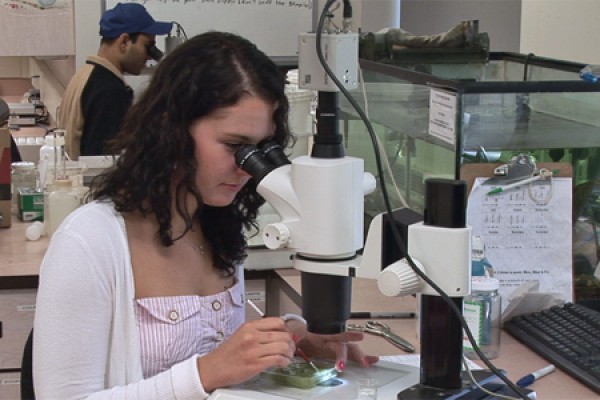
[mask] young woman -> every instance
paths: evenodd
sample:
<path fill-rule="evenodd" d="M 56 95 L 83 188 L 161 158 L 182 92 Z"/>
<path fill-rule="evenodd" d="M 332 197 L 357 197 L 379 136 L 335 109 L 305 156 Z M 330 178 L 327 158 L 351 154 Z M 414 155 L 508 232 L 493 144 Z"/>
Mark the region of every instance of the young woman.
<path fill-rule="evenodd" d="M 377 357 L 365 356 L 355 342 L 363 338 L 356 331 L 327 336 L 307 333 L 275 317 L 244 323 L 243 263 L 246 247 L 243 226 L 251 227 L 264 200 L 257 194 L 255 182 L 235 164 L 234 156 L 239 144 L 257 144 L 270 138 L 285 147 L 290 139 L 287 123 L 288 103 L 284 92 L 285 80 L 272 61 L 249 41 L 228 33 L 208 32 L 185 42 L 160 63 L 146 91 L 127 116 L 122 130 L 113 143 L 114 154 L 120 154 L 116 166 L 97 179 L 91 189 L 91 201 L 71 214 L 53 235 L 41 268 L 34 332 L 33 355 L 35 392 L 38 399 L 203 399 L 214 389 L 243 382 L 270 367 L 288 365 L 298 345 L 314 356 L 335 358 L 341 367 L 347 357 L 369 366 Z"/>

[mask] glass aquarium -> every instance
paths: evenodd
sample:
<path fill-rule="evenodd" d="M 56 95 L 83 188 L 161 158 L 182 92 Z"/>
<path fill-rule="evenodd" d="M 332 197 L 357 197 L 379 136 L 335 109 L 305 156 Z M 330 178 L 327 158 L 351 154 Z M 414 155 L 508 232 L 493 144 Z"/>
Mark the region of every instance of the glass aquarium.
<path fill-rule="evenodd" d="M 462 179 L 461 172 L 467 164 L 507 164 L 516 156 L 524 154 L 531 156 L 537 163 L 562 163 L 572 166 L 572 217 L 573 263 L 575 294 L 577 300 L 600 299 L 600 285 L 594 275 L 599 260 L 598 231 L 600 220 L 600 85 L 581 80 L 580 71 L 585 65 L 571 62 L 515 53 L 492 53 L 487 59 L 464 62 L 385 62 L 360 59 L 362 82 L 358 89 L 351 91 L 352 97 L 369 118 L 377 137 L 378 145 L 385 155 L 383 161 L 385 182 L 392 204 L 398 207 L 406 206 L 422 214 L 424 197 L 424 181 L 430 177 Z M 348 100 L 341 96 L 341 132 L 344 136 L 347 154 L 365 159 L 365 169 L 376 174 L 374 151 L 366 126 Z M 433 93 L 448 93 L 455 100 L 449 129 L 452 133 L 451 140 L 432 133 Z M 384 210 L 380 189 L 365 200 L 366 220 Z"/>

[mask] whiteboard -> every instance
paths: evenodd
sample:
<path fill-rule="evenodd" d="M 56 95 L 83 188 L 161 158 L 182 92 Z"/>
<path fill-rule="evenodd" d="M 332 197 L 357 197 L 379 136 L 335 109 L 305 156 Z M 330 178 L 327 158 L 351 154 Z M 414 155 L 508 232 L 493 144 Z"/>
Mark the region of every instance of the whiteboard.
<path fill-rule="evenodd" d="M 298 47 L 298 34 L 305 32 L 312 32 L 313 26 L 313 0 L 106 0 L 106 9 L 113 8 L 117 3 L 133 2 L 143 4 L 155 20 L 168 21 L 174 21 L 180 24 L 189 38 L 205 31 L 216 30 L 231 32 L 241 35 L 255 43 L 262 51 L 275 60 L 297 57 Z"/>

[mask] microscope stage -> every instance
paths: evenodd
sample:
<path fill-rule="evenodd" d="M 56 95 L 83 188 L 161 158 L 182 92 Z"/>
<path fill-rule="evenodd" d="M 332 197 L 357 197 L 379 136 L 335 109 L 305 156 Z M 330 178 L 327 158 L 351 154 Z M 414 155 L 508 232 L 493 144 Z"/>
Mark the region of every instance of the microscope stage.
<path fill-rule="evenodd" d="M 385 361 L 381 361 L 368 368 L 364 368 L 354 363 L 348 363 L 343 373 L 335 379 L 339 380 L 335 386 L 318 386 L 308 389 L 302 389 L 280 385 L 263 376 L 257 378 L 234 388 L 216 390 L 208 399 L 214 400 L 254 400 L 309 399 L 348 400 L 356 397 L 356 382 L 360 379 L 376 379 L 378 383 L 378 399 L 395 399 L 397 393 L 414 385 L 419 382 L 419 368 Z"/>

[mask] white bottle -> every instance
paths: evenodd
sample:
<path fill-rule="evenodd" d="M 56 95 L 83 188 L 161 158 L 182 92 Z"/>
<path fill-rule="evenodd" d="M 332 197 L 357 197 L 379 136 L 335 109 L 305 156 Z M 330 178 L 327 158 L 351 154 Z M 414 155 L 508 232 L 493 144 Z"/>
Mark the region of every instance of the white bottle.
<path fill-rule="evenodd" d="M 70 213 L 79 207 L 81 203 L 78 195 L 72 188 L 72 182 L 68 179 L 63 180 L 56 180 L 54 183 L 55 190 L 50 193 L 48 197 L 48 218 L 45 218 L 44 223 L 48 236 L 51 237 L 62 222 Z"/>
<path fill-rule="evenodd" d="M 40 153 L 39 159 L 41 160 L 46 159 L 53 163 L 55 155 L 54 136 L 51 134 L 47 134 L 44 139 L 44 144 L 41 146 L 39 151 Z"/>
<path fill-rule="evenodd" d="M 51 134 L 47 134 L 44 139 L 44 145 L 40 147 L 39 162 L 38 167 L 40 175 L 40 188 L 45 188 L 48 182 L 52 182 L 56 178 L 52 175 L 53 173 L 53 167 L 55 163 L 57 151 L 55 144 L 54 136 Z"/>

